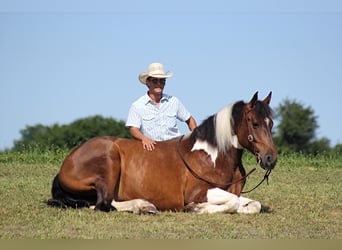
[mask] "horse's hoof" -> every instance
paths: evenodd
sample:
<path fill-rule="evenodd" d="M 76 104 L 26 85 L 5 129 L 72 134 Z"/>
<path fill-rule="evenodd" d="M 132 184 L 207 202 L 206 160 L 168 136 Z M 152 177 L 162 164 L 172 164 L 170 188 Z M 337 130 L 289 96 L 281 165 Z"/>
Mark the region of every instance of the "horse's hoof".
<path fill-rule="evenodd" d="M 158 211 L 157 210 L 155 206 L 145 206 L 147 207 L 142 207 L 140 210 L 140 214 L 153 214 L 151 215 L 157 214 Z"/>
<path fill-rule="evenodd" d="M 195 211 L 196 203 L 194 202 L 192 202 L 184 206 L 185 207 L 181 210 L 184 212 L 188 212 L 191 213 Z"/>
<path fill-rule="evenodd" d="M 116 211 L 116 208 L 110 204 L 104 203 L 99 203 L 101 204 L 97 204 L 94 209 L 96 211 L 108 212 L 112 211 Z"/>

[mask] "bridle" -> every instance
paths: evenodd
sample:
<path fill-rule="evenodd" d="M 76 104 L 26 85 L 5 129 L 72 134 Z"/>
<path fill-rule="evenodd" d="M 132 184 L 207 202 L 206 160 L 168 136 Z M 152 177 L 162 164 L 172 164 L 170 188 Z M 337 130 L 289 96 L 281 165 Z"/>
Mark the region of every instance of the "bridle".
<path fill-rule="evenodd" d="M 258 159 L 258 163 L 260 166 L 260 161 L 261 161 L 259 152 L 256 149 L 255 143 L 256 145 L 255 137 L 252 135 L 250 126 L 249 121 L 247 115 L 250 112 L 254 109 L 254 107 L 245 112 L 245 117 L 247 124 L 248 131 L 248 135 L 247 138 L 248 142 L 252 144 L 253 152 L 256 157 Z M 267 186 L 268 184 L 269 175 L 271 174 L 272 170 L 270 169 L 268 169 L 265 174 L 262 180 L 253 188 L 247 191 L 241 192 L 242 193 L 248 193 L 256 189 L 257 188 L 266 180 Z"/>
<path fill-rule="evenodd" d="M 183 134 L 179 139 L 177 145 L 177 150 L 180 157 L 186 167 L 193 176 L 198 179 L 205 182 L 210 185 L 215 186 L 221 186 L 226 188 L 232 185 L 240 182 L 245 180 L 249 175 L 256 171 L 257 167 L 252 168 L 246 175 L 237 180 L 230 182 L 220 183 L 222 182 L 214 182 L 206 178 L 201 176 L 193 170 L 186 160 L 185 159 L 180 149 L 180 144 L 184 136 Z M 253 151 L 256 156 L 258 160 L 259 165 L 261 160 L 259 154 L 255 149 L 255 142 L 256 144 L 254 137 L 251 132 L 250 129 L 248 122 L 247 115 L 252 109 L 246 111 L 245 116 L 247 121 L 248 133 L 247 139 L 253 146 Z M 267 170 L 263 178 L 256 186 L 251 189 L 250 190 L 241 192 L 242 194 L 251 192 L 257 188 L 266 180 L 267 185 L 268 183 L 269 176 L 272 170 L 268 169 L 270 170 Z"/>

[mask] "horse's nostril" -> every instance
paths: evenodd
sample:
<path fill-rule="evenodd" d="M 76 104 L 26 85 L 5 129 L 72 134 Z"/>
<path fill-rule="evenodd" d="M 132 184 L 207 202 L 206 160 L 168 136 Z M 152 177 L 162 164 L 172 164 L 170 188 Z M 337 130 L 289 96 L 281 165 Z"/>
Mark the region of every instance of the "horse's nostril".
<path fill-rule="evenodd" d="M 266 169 L 273 169 L 275 167 L 277 159 L 276 161 L 276 158 L 271 154 L 267 154 L 265 155 L 264 155 L 261 162 L 261 166 Z"/>

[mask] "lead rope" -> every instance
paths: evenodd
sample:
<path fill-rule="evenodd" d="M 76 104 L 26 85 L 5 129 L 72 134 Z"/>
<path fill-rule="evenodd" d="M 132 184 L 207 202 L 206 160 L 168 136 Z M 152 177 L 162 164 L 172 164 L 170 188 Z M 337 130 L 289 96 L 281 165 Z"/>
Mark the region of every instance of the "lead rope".
<path fill-rule="evenodd" d="M 251 192 L 257 188 L 266 180 L 267 185 L 269 184 L 268 179 L 269 181 L 269 175 L 270 175 L 272 170 L 267 170 L 265 174 L 263 179 L 253 188 L 247 191 L 240 192 L 243 194 Z"/>

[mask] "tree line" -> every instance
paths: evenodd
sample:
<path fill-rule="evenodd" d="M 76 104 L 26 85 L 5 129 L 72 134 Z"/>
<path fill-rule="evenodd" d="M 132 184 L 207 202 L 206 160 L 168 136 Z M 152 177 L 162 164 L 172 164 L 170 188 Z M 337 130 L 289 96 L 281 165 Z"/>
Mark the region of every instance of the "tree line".
<path fill-rule="evenodd" d="M 32 147 L 44 150 L 55 148 L 60 148 L 71 149 L 77 146 L 83 142 L 93 137 L 105 135 L 128 138 L 131 137 L 128 129 L 123 121 L 110 118 L 105 118 L 99 115 L 79 119 L 67 125 L 62 125 L 56 124 L 49 126 L 39 124 L 31 126 L 29 125 L 24 129 L 20 131 L 21 135 L 20 139 L 14 142 L 14 147 L 10 150 L 19 151 L 25 150 Z M 306 107 L 301 103 L 295 100 L 285 99 L 279 106 L 274 109 L 274 118 L 277 124 L 273 130 L 273 138 L 279 153 L 284 153 L 299 152 L 305 154 L 342 154 L 342 144 L 338 144 L 331 148 L 329 138 L 317 138 L 316 132 L 319 127 L 316 116 L 313 109 L 309 106 Z"/>
<path fill-rule="evenodd" d="M 294 100 L 286 99 L 276 107 L 274 111 L 274 117 L 278 124 L 275 128 L 273 133 L 273 137 L 279 153 L 297 152 L 314 155 L 321 154 L 342 154 L 342 144 L 338 144 L 333 147 L 330 146 L 330 141 L 327 137 L 317 138 L 317 130 L 319 126 L 317 119 L 318 117 L 314 114 L 314 110 L 309 106 L 304 106 L 301 102 Z"/>
<path fill-rule="evenodd" d="M 20 131 L 22 138 L 14 142 L 13 151 L 21 151 L 32 147 L 44 150 L 55 148 L 71 149 L 91 138 L 98 136 L 104 136 L 104 135 L 130 138 L 129 130 L 125 126 L 124 121 L 118 121 L 112 118 L 105 118 L 99 115 L 95 115 L 90 117 L 79 119 L 67 125 L 63 125 L 55 124 L 51 126 L 47 126 L 40 124 L 32 126 L 26 126 L 26 128 Z"/>

